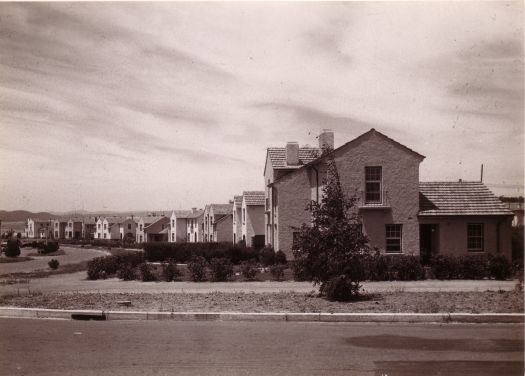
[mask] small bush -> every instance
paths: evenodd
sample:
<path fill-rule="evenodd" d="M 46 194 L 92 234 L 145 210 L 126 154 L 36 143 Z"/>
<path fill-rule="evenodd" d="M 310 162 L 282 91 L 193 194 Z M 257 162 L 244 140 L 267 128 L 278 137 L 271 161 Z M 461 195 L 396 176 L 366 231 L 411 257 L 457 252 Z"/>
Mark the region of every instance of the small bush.
<path fill-rule="evenodd" d="M 504 256 L 498 255 L 496 256 L 490 256 L 488 262 L 488 266 L 490 277 L 494 278 L 498 280 L 504 280 L 508 279 L 512 277 L 512 267 L 508 260 Z"/>
<path fill-rule="evenodd" d="M 156 275 L 154 273 L 152 265 L 151 265 L 147 263 L 143 263 L 139 265 L 140 277 L 142 282 L 156 281 L 157 279 Z"/>
<path fill-rule="evenodd" d="M 359 285 L 357 285 L 350 279 L 343 275 L 331 279 L 325 283 L 322 284 L 320 289 L 322 294 L 325 295 L 328 300 L 333 301 L 344 301 L 344 302 L 353 300 L 358 293 Z"/>
<path fill-rule="evenodd" d="M 293 273 L 293 277 L 295 281 L 312 281 L 312 276 L 307 268 L 302 265 L 301 260 L 296 259 L 291 262 L 292 271 Z"/>
<path fill-rule="evenodd" d="M 59 261 L 55 259 L 51 259 L 48 263 L 48 266 L 52 269 L 57 269 L 59 266 Z"/>
<path fill-rule="evenodd" d="M 115 255 L 95 258 L 89 261 L 87 271 L 88 279 L 92 280 L 101 279 L 103 275 L 107 277 L 116 274 L 118 271 L 126 266 L 133 268 L 144 262 L 143 252 L 130 252 L 119 255 Z"/>
<path fill-rule="evenodd" d="M 456 257 L 447 255 L 436 255 L 431 260 L 431 270 L 435 278 L 442 280 L 451 279 L 456 279 L 460 277 L 461 269 L 460 261 Z"/>
<path fill-rule="evenodd" d="M 398 255 L 394 257 L 392 268 L 395 274 L 396 280 L 404 281 L 408 281 L 421 280 L 425 278 L 425 272 L 420 262 L 419 257 L 407 255 Z"/>
<path fill-rule="evenodd" d="M 177 265 L 173 260 L 169 260 L 169 262 L 168 263 L 163 265 L 162 276 L 164 281 L 169 282 L 175 281 L 177 279 L 181 276 L 181 273 L 177 266 Z"/>
<path fill-rule="evenodd" d="M 215 258 L 210 261 L 211 277 L 212 281 L 226 281 L 230 279 L 233 274 L 233 264 L 228 259 L 224 258 Z"/>
<path fill-rule="evenodd" d="M 240 270 L 243 277 L 247 280 L 251 281 L 255 280 L 257 272 L 256 264 L 252 262 L 249 261 L 245 261 L 241 263 Z"/>
<path fill-rule="evenodd" d="M 468 255 L 460 258 L 460 264 L 461 270 L 460 274 L 463 279 L 484 279 L 487 275 L 487 260 L 486 256 L 482 255 Z"/>
<path fill-rule="evenodd" d="M 7 257 L 18 257 L 20 254 L 20 243 L 18 239 L 12 238 L 7 239 L 7 244 L 4 252 Z"/>
<path fill-rule="evenodd" d="M 41 248 L 41 253 L 43 253 L 45 254 L 54 252 L 58 251 L 59 247 L 59 243 L 55 241 L 48 241 L 46 245 L 46 243 L 41 243 L 43 244 L 43 248 Z"/>
<path fill-rule="evenodd" d="M 284 265 L 280 264 L 276 264 L 271 266 L 270 267 L 270 272 L 274 280 L 278 281 L 282 281 L 284 278 L 284 272 L 285 268 Z"/>
<path fill-rule="evenodd" d="M 197 282 L 204 281 L 206 277 L 206 269 L 207 263 L 205 258 L 201 256 L 197 256 L 193 258 L 190 261 L 187 266 L 190 273 L 190 276 L 193 281 Z"/>
<path fill-rule="evenodd" d="M 261 250 L 259 255 L 259 259 L 262 265 L 266 267 L 267 266 L 273 265 L 275 262 L 275 252 L 273 248 L 269 247 L 266 247 Z"/>
<path fill-rule="evenodd" d="M 275 263 L 278 264 L 286 264 L 287 262 L 286 254 L 281 250 L 280 250 L 275 253 Z"/>
<path fill-rule="evenodd" d="M 133 267 L 129 264 L 124 264 L 117 272 L 117 277 L 122 280 L 127 281 L 135 280 L 137 279 L 137 275 L 134 267 Z"/>

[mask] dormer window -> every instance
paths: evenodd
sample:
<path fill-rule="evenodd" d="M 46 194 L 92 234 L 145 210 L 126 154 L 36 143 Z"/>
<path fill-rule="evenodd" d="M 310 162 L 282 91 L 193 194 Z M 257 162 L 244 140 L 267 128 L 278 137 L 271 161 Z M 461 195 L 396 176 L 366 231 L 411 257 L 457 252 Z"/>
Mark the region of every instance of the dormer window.
<path fill-rule="evenodd" d="M 382 193 L 382 166 L 372 166 L 370 167 L 365 167 L 365 203 L 381 203 L 382 201 L 381 193 Z"/>

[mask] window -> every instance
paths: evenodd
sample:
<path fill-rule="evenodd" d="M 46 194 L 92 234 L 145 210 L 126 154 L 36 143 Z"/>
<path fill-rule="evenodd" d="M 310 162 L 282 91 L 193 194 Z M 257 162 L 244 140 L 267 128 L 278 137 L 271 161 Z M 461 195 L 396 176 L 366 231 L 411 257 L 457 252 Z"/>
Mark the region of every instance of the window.
<path fill-rule="evenodd" d="M 143 226 L 144 225 L 140 224 L 139 229 L 141 232 L 143 230 Z"/>
<path fill-rule="evenodd" d="M 479 223 L 473 224 L 468 224 L 467 237 L 467 247 L 469 252 L 482 252 L 484 249 L 484 233 L 483 224 Z"/>
<path fill-rule="evenodd" d="M 131 230 L 131 223 L 128 223 L 128 230 Z"/>
<path fill-rule="evenodd" d="M 386 226 L 386 253 L 401 253 L 402 249 L 402 224 L 390 224 Z"/>
<path fill-rule="evenodd" d="M 381 203 L 382 167 L 380 166 L 375 166 L 373 167 L 365 167 L 365 203 Z"/>
<path fill-rule="evenodd" d="M 242 223 L 245 224 L 246 220 L 246 210 L 244 207 L 242 210 Z"/>
<path fill-rule="evenodd" d="M 103 235 L 104 239 L 106 239 L 107 235 L 105 232 Z"/>
<path fill-rule="evenodd" d="M 176 234 L 172 233 L 172 242 L 176 241 L 175 240 L 175 235 Z"/>
<path fill-rule="evenodd" d="M 172 227 L 175 227 L 175 220 L 172 220 Z"/>
<path fill-rule="evenodd" d="M 143 241 L 143 237 L 141 234 L 139 238 L 140 240 L 141 243 Z"/>
<path fill-rule="evenodd" d="M 292 235 L 292 249 L 296 249 L 299 238 L 299 236 L 300 232 L 293 232 Z"/>
<path fill-rule="evenodd" d="M 104 230 L 108 229 L 107 228 L 107 224 L 104 224 Z"/>
<path fill-rule="evenodd" d="M 100 224 L 97 224 L 97 228 L 100 230 L 101 227 Z"/>

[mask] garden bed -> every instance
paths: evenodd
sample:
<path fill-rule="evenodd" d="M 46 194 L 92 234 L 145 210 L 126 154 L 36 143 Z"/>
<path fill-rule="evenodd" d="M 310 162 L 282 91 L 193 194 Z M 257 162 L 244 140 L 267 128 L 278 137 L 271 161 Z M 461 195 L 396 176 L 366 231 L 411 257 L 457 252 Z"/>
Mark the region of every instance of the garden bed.
<path fill-rule="evenodd" d="M 488 292 L 402 292 L 371 294 L 358 301 L 348 303 L 330 302 L 318 296 L 313 292 L 308 294 L 288 292 L 272 293 L 224 293 L 218 292 L 207 294 L 183 293 L 80 293 L 76 292 L 66 293 L 51 293 L 47 294 L 37 293 L 3 295 L 0 299 L 0 306 L 37 307 L 53 309 L 89 309 L 112 310 L 192 312 L 196 311 L 217 312 L 223 311 L 238 312 L 319 312 L 331 313 L 342 312 L 438 313 L 442 312 L 481 313 L 510 313 L 523 312 L 523 293 L 518 291 Z M 131 306 L 118 305 L 117 301 L 131 301 Z"/>

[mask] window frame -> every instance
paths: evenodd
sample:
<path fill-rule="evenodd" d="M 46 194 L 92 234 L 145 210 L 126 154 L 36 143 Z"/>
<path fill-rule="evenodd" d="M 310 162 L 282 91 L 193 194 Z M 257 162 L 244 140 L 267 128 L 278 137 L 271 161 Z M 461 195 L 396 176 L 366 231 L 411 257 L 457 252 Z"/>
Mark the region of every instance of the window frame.
<path fill-rule="evenodd" d="M 383 201 L 383 181 L 382 166 L 376 166 L 365 166 L 364 192 L 364 198 L 365 204 L 381 204 Z M 368 176 L 372 174 L 371 169 L 379 169 L 379 178 L 373 179 Z M 374 191 L 370 192 L 368 188 L 368 184 L 378 184 L 379 188 L 378 192 Z M 369 199 L 369 194 L 378 194 L 378 199 Z"/>
<path fill-rule="evenodd" d="M 392 223 L 394 224 L 385 224 L 385 253 L 390 254 L 399 254 L 403 253 L 403 225 L 401 224 L 396 224 Z M 399 250 L 389 250 L 389 240 L 393 241 L 391 240 L 399 241 Z M 392 231 L 395 232 L 399 232 L 399 235 L 397 236 L 392 235 Z M 390 229 L 389 231 L 389 227 L 396 227 L 396 229 Z"/>
<path fill-rule="evenodd" d="M 476 223 L 467 223 L 467 252 L 472 253 L 478 253 L 483 252 L 485 251 L 484 246 L 484 234 L 485 236 L 484 227 L 484 223 L 480 223 L 478 222 Z M 480 240 L 481 244 L 480 248 L 471 247 L 471 240 L 473 239 Z M 471 226 L 479 226 L 481 235 L 473 234 L 471 234 Z"/>

